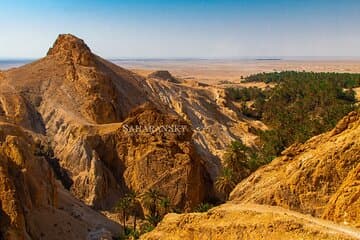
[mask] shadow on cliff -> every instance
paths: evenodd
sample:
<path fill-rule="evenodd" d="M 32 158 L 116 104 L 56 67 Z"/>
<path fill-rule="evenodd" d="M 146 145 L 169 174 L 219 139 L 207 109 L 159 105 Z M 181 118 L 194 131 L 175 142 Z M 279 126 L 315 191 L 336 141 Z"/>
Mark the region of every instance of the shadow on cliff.
<path fill-rule="evenodd" d="M 43 145 L 39 142 L 37 142 L 36 145 L 34 156 L 44 157 L 54 172 L 57 179 L 60 180 L 65 189 L 70 190 L 71 187 L 73 183 L 73 181 L 70 177 L 65 169 L 61 167 L 59 163 L 59 159 L 54 156 L 54 153 L 52 149 L 48 146 Z"/>
<path fill-rule="evenodd" d="M 8 215 L 4 212 L 2 208 L 2 203 L 0 199 L 0 240 L 5 240 L 5 233 L 10 224 L 10 219 Z"/>

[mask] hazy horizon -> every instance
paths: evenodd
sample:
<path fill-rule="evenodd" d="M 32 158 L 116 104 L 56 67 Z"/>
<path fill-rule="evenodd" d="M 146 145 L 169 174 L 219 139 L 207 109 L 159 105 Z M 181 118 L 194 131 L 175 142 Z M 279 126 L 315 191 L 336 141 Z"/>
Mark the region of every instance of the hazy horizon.
<path fill-rule="evenodd" d="M 270 60 L 279 61 L 303 61 L 301 60 L 308 61 L 306 60 L 313 61 L 311 60 L 317 61 L 317 60 L 321 61 L 325 61 L 329 60 L 330 61 L 335 60 L 333 61 L 342 60 L 348 61 L 355 60 L 360 60 L 360 56 L 249 56 L 227 57 L 203 57 L 192 56 L 188 57 L 119 57 L 103 58 L 110 61 L 173 61 L 171 60 L 178 61 L 176 60 L 185 61 L 190 60 L 209 61 L 222 61 L 220 60 L 229 61 L 261 61 L 266 60 L 266 61 Z M 29 62 L 38 60 L 46 56 L 44 55 L 36 58 L 10 57 L 0 57 L 0 62 Z"/>
<path fill-rule="evenodd" d="M 1 12 L 0 25 L 3 33 L 0 38 L 0 59 L 37 59 L 44 55 L 60 33 L 71 33 L 83 39 L 95 53 L 107 59 L 122 58 L 138 59 L 157 58 L 163 59 L 192 58 L 226 59 L 231 58 L 286 57 L 307 56 L 360 58 L 360 29 L 357 25 L 360 21 L 360 2 L 355 0 L 336 1 L 332 0 L 303 1 L 265 0 L 246 1 L 218 0 L 198 1 L 178 0 L 169 2 L 160 0 L 120 1 L 69 1 L 35 0 L 30 2 L 23 0 L 5 0 L 0 3 Z"/>
<path fill-rule="evenodd" d="M 174 71 L 195 69 L 206 69 L 210 67 L 213 71 L 217 71 L 225 67 L 230 72 L 237 68 L 241 69 L 241 71 L 248 71 L 252 68 L 251 73 L 267 71 L 282 71 L 286 70 L 305 71 L 316 71 L 331 72 L 360 72 L 360 57 L 323 57 L 315 56 L 310 57 L 299 56 L 295 57 L 257 57 L 235 58 L 120 58 L 106 59 L 124 68 L 149 70 L 164 69 Z M 15 67 L 19 67 L 37 60 L 39 59 L 0 59 L 0 70 L 7 70 Z M 254 68 L 258 69 L 254 72 Z"/>

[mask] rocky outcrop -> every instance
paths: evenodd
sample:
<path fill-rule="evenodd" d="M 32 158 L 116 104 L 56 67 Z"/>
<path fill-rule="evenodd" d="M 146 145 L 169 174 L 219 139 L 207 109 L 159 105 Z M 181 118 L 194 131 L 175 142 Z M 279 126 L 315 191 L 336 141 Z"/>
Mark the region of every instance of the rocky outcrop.
<path fill-rule="evenodd" d="M 340 228 L 331 222 L 323 221 L 307 216 L 277 207 L 272 207 L 257 205 L 241 205 L 228 203 L 212 209 L 205 213 L 177 214 L 170 214 L 166 215 L 162 222 L 151 232 L 142 236 L 141 239 L 152 240 L 164 240 L 169 239 L 173 240 L 202 239 L 220 240 L 224 239 L 233 240 L 241 239 L 245 240 L 260 239 L 280 240 L 297 239 L 320 239 L 324 240 L 333 239 L 357 239 L 360 235 L 356 230 L 344 227 Z"/>
<path fill-rule="evenodd" d="M 26 148 L 29 143 L 23 138 L 9 135 L 3 131 L 11 132 L 17 129 L 12 126 L 6 126 L 1 126 L 0 164 L 0 192 L 1 220 L 0 231 L 2 236 L 6 239 L 22 239 L 29 238 L 26 229 L 26 223 L 24 209 L 32 209 L 34 204 L 41 205 L 48 201 L 53 204 L 54 200 L 54 196 L 50 192 L 52 183 L 47 176 L 38 184 L 35 180 L 35 176 L 33 176 L 30 168 L 37 162 L 33 161 L 27 161 L 26 156 L 27 154 L 31 154 L 31 150 Z M 50 169 L 45 169 L 45 176 L 51 173 Z M 45 186 L 49 186 L 49 190 L 43 187 L 44 181 L 48 182 Z M 40 191 L 44 191 L 43 197 L 40 197 Z M 40 170 L 41 163 L 39 163 L 39 168 L 36 170 Z M 30 170 L 30 173 L 21 170 Z M 42 162 L 42 166 L 47 166 Z"/>
<path fill-rule="evenodd" d="M 23 93 L 18 94 L 8 93 L 3 93 L 2 94 L 0 90 L 0 121 L 5 121 L 17 125 L 19 125 L 25 128 L 33 131 L 37 133 L 45 133 L 45 128 L 40 115 L 37 111 L 35 107 L 28 99 Z"/>
<path fill-rule="evenodd" d="M 151 96 L 156 96 L 163 106 L 167 106 L 170 111 L 178 115 L 189 122 L 194 132 L 193 139 L 197 150 L 204 158 L 206 162 L 205 166 L 214 182 L 219 173 L 222 165 L 221 160 L 227 146 L 234 140 L 240 140 L 247 145 L 252 146 L 256 146 L 258 137 L 251 129 L 265 129 L 265 125 L 258 121 L 246 120 L 238 109 L 227 97 L 224 89 L 219 88 L 212 86 L 194 86 L 186 83 L 182 84 L 175 84 L 153 78 L 149 78 L 145 80 L 148 86 L 147 90 Z"/>
<path fill-rule="evenodd" d="M 360 114 L 356 112 L 351 112 L 339 122 L 333 130 L 329 132 L 315 137 L 303 144 L 298 145 L 294 145 L 284 151 L 281 156 L 275 159 L 268 165 L 261 168 L 237 186 L 231 194 L 230 199 L 240 203 L 255 203 L 282 206 L 282 207 L 319 217 L 329 219 L 334 221 L 359 227 L 360 219 L 359 197 L 360 137 Z"/>
<path fill-rule="evenodd" d="M 64 127 L 65 132 L 59 133 L 60 139 L 69 139 L 65 142 L 60 142 L 54 150 L 59 153 L 60 159 L 68 159 L 63 162 L 63 167 L 69 170 L 75 183 L 71 188 L 74 195 L 83 200 L 88 204 L 97 208 L 109 208 L 113 206 L 115 201 L 130 189 L 134 190 L 140 193 L 150 189 L 157 189 L 170 198 L 174 205 L 182 209 L 191 208 L 211 196 L 212 183 L 204 167 L 203 159 L 197 154 L 192 141 L 192 130 L 188 123 L 180 119 L 176 115 L 165 113 L 151 105 L 147 104 L 138 108 L 122 123 L 99 126 L 72 128 L 68 126 Z M 86 138 L 78 132 L 87 132 Z"/>
<path fill-rule="evenodd" d="M 350 224 L 356 227 L 360 228 L 359 212 L 360 206 L 360 164 L 351 170 L 335 194 L 333 194 L 327 204 L 322 215 L 322 217 L 326 219 L 333 220 L 343 223 L 347 225 Z"/>
<path fill-rule="evenodd" d="M 160 71 L 156 71 L 148 75 L 148 78 L 153 78 L 162 80 L 174 83 L 180 83 L 180 81 L 173 77 L 170 73 L 170 72 L 163 70 L 158 70 Z"/>
<path fill-rule="evenodd" d="M 4 123 L 0 123 L 0 212 L 1 216 L 0 221 L 0 236 L 4 239 L 85 239 L 89 230 L 95 230 L 101 227 L 108 229 L 116 236 L 121 235 L 121 226 L 108 220 L 103 216 L 82 204 L 69 195 L 55 179 L 53 171 L 44 157 L 34 155 L 36 148 L 35 140 L 31 133 L 27 132 L 16 126 Z M 92 219 L 85 219 L 90 216 Z M 77 211 L 79 215 L 74 215 Z"/>
<path fill-rule="evenodd" d="M 122 124 L 122 128 L 117 131 L 117 150 L 119 157 L 126 167 L 123 176 L 126 184 L 130 189 L 134 189 L 139 192 L 150 189 L 157 189 L 164 193 L 171 200 L 174 205 L 180 209 L 191 209 L 198 204 L 212 196 L 212 183 L 204 166 L 204 160 L 198 155 L 192 141 L 192 130 L 189 124 L 175 115 L 164 113 L 154 107 L 148 106 L 139 109 L 135 112 Z M 147 128 L 153 127 L 153 130 L 143 129 L 139 131 L 135 128 L 139 126 Z"/>

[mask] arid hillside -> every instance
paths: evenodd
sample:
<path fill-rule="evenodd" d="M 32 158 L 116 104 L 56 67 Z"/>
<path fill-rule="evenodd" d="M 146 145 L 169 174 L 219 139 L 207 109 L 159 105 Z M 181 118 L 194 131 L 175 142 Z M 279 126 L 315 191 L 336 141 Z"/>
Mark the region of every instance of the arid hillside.
<path fill-rule="evenodd" d="M 261 168 L 237 185 L 231 194 L 229 202 L 209 210 L 207 213 L 176 214 L 168 214 L 153 232 L 144 235 L 142 239 L 297 239 L 360 239 L 360 233 L 358 229 L 360 221 L 359 208 L 359 198 L 360 188 L 359 180 L 360 152 L 359 143 L 360 115 L 356 112 L 351 112 L 339 122 L 333 130 L 324 134 L 317 136 L 302 144 L 292 146 L 285 150 L 282 155 L 269 164 Z"/>
<path fill-rule="evenodd" d="M 268 165 L 261 168 L 237 186 L 231 194 L 230 199 L 242 203 L 255 203 L 282 206 L 282 207 L 345 224 L 360 227 L 360 185 L 359 181 L 360 173 L 360 115 L 356 112 L 351 112 L 348 116 L 344 117 L 336 126 L 333 130 L 324 134 L 314 137 L 302 145 L 294 145 L 285 150 L 282 155 L 274 160 Z"/>

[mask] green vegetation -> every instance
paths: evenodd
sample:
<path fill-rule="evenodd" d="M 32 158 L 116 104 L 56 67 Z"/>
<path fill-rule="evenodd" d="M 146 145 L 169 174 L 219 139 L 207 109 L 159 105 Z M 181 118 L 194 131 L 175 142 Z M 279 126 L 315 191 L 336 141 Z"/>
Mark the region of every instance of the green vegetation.
<path fill-rule="evenodd" d="M 233 100 L 238 101 L 250 101 L 259 98 L 261 99 L 266 97 L 266 92 L 265 92 L 259 88 L 255 87 L 250 87 L 246 88 L 228 88 L 227 91 L 228 96 Z"/>
<path fill-rule="evenodd" d="M 119 215 L 119 219 L 122 220 L 122 224 L 123 226 L 125 239 L 132 237 L 133 239 L 137 239 L 140 235 L 140 233 L 137 229 L 137 218 L 141 215 L 140 210 L 141 206 L 140 205 L 140 195 L 133 191 L 131 191 L 123 197 L 119 199 L 114 208 L 114 212 L 118 213 Z M 126 222 L 129 216 L 133 216 L 133 224 L 132 228 L 129 228 L 126 224 Z"/>
<path fill-rule="evenodd" d="M 248 159 L 248 154 L 250 150 L 246 145 L 239 141 L 233 141 L 227 149 L 224 155 L 224 166 L 229 169 L 231 169 L 236 176 L 234 181 L 239 181 L 239 180 L 244 178 L 244 177 L 248 176 L 250 168 Z"/>
<path fill-rule="evenodd" d="M 171 207 L 169 199 L 158 191 L 158 190 L 154 189 L 150 189 L 142 195 L 142 199 L 145 205 L 148 209 L 149 210 L 149 214 L 145 216 L 145 218 L 151 225 L 156 226 L 161 220 L 164 215 L 170 211 L 170 207 Z"/>
<path fill-rule="evenodd" d="M 271 93 L 271 89 L 269 88 L 263 90 L 259 88 L 255 87 L 251 87 L 247 88 L 228 88 L 227 90 L 227 94 L 230 98 L 231 100 L 241 102 L 241 112 L 246 116 L 260 120 L 261 119 L 262 109 L 266 99 L 268 99 Z"/>
<path fill-rule="evenodd" d="M 134 192 L 130 192 L 123 197 L 119 199 L 114 208 L 114 212 L 119 213 L 119 218 L 122 222 L 123 227 L 124 231 L 124 239 L 138 239 L 140 235 L 153 230 L 166 214 L 173 211 L 173 208 L 169 199 L 159 191 L 155 189 L 150 189 L 142 194 L 138 194 Z M 139 228 L 137 226 L 137 221 L 138 217 L 142 215 L 141 204 L 142 202 L 148 213 L 144 218 L 145 223 L 141 224 Z M 128 216 L 132 216 L 133 222 L 131 228 L 127 224 Z"/>
<path fill-rule="evenodd" d="M 200 203 L 199 205 L 194 208 L 194 212 L 206 212 L 215 206 L 209 203 Z"/>
<path fill-rule="evenodd" d="M 275 87 L 262 90 L 256 87 L 237 89 L 231 88 L 227 90 L 228 96 L 232 99 L 241 103 L 241 110 L 244 115 L 253 118 L 258 119 L 265 123 L 271 129 L 266 131 L 258 131 L 261 144 L 258 151 L 253 151 L 240 147 L 230 146 L 230 150 L 224 156 L 226 170 L 219 178 L 223 183 L 218 185 L 224 191 L 229 191 L 228 187 L 232 185 L 230 179 L 240 180 L 247 176 L 249 172 L 253 171 L 258 167 L 269 162 L 275 157 L 279 155 L 284 149 L 294 143 L 301 143 L 316 135 L 320 134 L 333 128 L 338 121 L 349 112 L 355 109 L 355 93 L 352 88 L 356 87 L 360 87 L 360 74 L 299 72 L 288 71 L 288 72 L 263 73 L 250 76 L 245 80 L 248 82 L 256 82 L 275 83 Z"/>
<path fill-rule="evenodd" d="M 276 83 L 280 83 L 286 81 L 299 80 L 303 79 L 312 80 L 320 80 L 330 82 L 334 82 L 343 88 L 352 88 L 360 86 L 360 74 L 344 73 L 339 73 L 323 72 L 319 73 L 313 72 L 304 72 L 288 71 L 284 71 L 284 72 L 262 73 L 249 76 L 245 79 L 245 82 L 253 82 Z"/>
<path fill-rule="evenodd" d="M 217 178 L 215 182 L 215 187 L 217 190 L 225 195 L 227 200 L 229 195 L 232 190 L 236 185 L 237 181 L 236 180 L 235 175 L 232 169 L 230 168 L 224 167 L 221 173 Z"/>
<path fill-rule="evenodd" d="M 233 141 L 228 147 L 223 157 L 224 167 L 221 173 L 216 180 L 215 185 L 216 189 L 220 192 L 224 194 L 227 199 L 228 196 L 237 183 L 248 176 L 256 169 L 260 166 L 256 159 L 255 151 L 245 145 L 240 141 Z"/>

